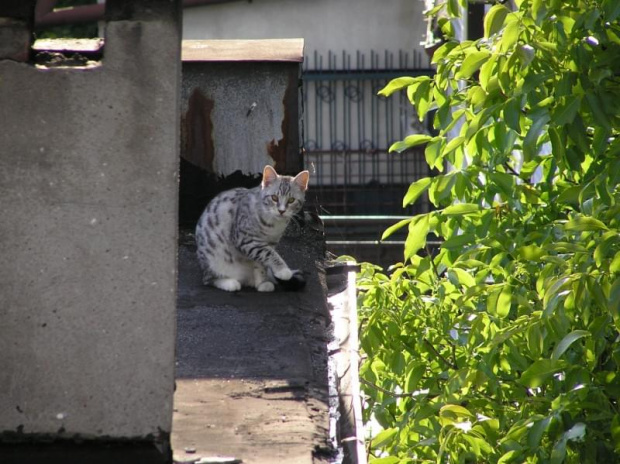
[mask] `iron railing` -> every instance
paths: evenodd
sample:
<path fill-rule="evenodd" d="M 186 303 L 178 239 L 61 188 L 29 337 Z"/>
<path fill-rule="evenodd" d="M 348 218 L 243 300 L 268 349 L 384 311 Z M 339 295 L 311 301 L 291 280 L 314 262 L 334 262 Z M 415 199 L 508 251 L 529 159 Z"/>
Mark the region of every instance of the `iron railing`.
<path fill-rule="evenodd" d="M 305 58 L 303 78 L 304 84 L 303 104 L 304 108 L 303 135 L 306 167 L 312 170 L 315 199 L 320 214 L 356 215 L 361 214 L 405 214 L 428 210 L 427 204 L 422 202 L 407 211 L 402 209 L 401 200 L 409 184 L 419 178 L 430 175 L 421 150 L 414 150 L 398 155 L 388 153 L 389 145 L 413 133 L 427 132 L 426 124 L 419 121 L 415 109 L 402 91 L 388 98 L 376 95 L 391 79 L 402 76 L 429 75 L 433 74 L 426 56 L 416 50 L 410 52 L 360 53 L 328 53 L 326 57 L 316 54 Z"/>

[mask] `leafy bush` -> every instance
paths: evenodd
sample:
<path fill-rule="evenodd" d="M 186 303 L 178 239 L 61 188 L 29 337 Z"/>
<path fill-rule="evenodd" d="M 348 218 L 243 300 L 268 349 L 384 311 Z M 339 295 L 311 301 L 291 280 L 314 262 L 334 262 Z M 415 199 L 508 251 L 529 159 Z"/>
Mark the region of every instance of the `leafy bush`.
<path fill-rule="evenodd" d="M 461 42 L 451 39 L 451 16 L 458 14 L 458 3 L 449 1 L 439 22 L 449 39 L 435 52 L 436 76 L 395 79 L 380 92 L 384 97 L 402 89 L 423 119 L 431 109 L 438 136 L 412 135 L 391 146 L 397 152 L 425 143 L 426 162 L 441 174 L 412 183 L 402 204 L 409 205 L 426 193 L 437 209 L 400 222 L 386 231 L 385 237 L 400 227 L 409 227 L 403 262 L 388 272 L 366 263 L 358 278 L 361 346 L 365 356 L 360 372 L 367 401 L 366 420 L 376 419 L 383 429 L 369 444 L 373 463 L 596 463 L 620 461 L 620 193 L 620 24 L 620 3 L 615 0 L 517 0 L 516 12 L 499 3 L 493 6 L 485 17 L 485 38 Z M 430 233 L 443 240 L 439 249 L 430 249 L 425 240 Z"/>

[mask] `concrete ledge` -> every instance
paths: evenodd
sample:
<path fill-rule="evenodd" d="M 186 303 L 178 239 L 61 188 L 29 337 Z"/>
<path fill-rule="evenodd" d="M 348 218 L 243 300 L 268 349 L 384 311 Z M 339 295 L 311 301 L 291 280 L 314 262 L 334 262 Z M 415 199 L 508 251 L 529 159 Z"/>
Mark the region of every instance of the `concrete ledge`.
<path fill-rule="evenodd" d="M 179 249 L 179 285 L 177 363 L 177 389 L 175 395 L 172 441 L 175 462 L 192 463 L 208 457 L 228 457 L 242 460 L 244 464 L 313 464 L 329 462 L 334 450 L 329 440 L 329 418 L 327 374 L 327 345 L 330 338 L 330 318 L 327 310 L 324 277 L 321 271 L 324 252 L 323 237 L 305 227 L 284 238 L 279 248 L 290 267 L 306 270 L 307 286 L 302 292 L 289 292 L 278 289 L 273 293 L 261 293 L 248 289 L 234 294 L 202 286 L 192 235 L 186 235 Z"/>

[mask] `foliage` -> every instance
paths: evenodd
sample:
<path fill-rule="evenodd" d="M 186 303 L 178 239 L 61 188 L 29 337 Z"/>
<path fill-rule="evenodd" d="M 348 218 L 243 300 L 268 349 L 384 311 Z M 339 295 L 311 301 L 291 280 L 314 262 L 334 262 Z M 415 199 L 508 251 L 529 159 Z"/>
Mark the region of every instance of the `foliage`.
<path fill-rule="evenodd" d="M 413 135 L 391 146 L 397 152 L 425 143 L 426 162 L 442 174 L 413 183 L 403 199 L 406 206 L 426 193 L 437 209 L 400 222 L 385 232 L 385 237 L 400 227 L 409 227 L 403 263 L 394 266 L 389 274 L 367 263 L 358 277 L 362 351 L 366 357 L 359 371 L 367 398 L 366 421 L 376 420 L 383 430 L 370 441 L 371 463 L 562 463 L 618 462 L 620 458 L 620 195 L 620 24 L 620 3 L 615 0 L 516 0 L 516 12 L 499 3 L 491 7 L 485 19 L 485 38 L 460 43 L 450 37 L 452 26 L 449 17 L 459 14 L 458 3 L 449 0 L 440 24 L 449 39 L 435 52 L 436 76 L 395 79 L 379 93 L 386 96 L 404 90 L 422 119 L 432 110 L 437 136 Z M 432 250 L 425 241 L 429 233 L 443 240 L 440 247 Z"/>

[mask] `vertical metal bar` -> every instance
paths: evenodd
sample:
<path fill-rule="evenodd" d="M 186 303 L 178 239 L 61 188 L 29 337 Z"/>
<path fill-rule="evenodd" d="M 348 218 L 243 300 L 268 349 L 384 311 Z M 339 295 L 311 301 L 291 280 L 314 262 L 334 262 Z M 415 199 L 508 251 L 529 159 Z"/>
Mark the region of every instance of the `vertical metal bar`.
<path fill-rule="evenodd" d="M 335 95 L 335 88 L 334 81 L 330 79 L 329 84 L 329 122 L 330 144 L 330 150 L 333 151 L 335 144 L 335 129 L 336 111 L 335 104 L 336 100 Z M 334 166 L 334 163 L 330 163 L 330 169 L 331 185 L 337 185 L 337 166 Z M 328 57 L 329 69 L 333 71 L 337 70 L 336 62 L 334 54 L 330 49 Z"/>
<path fill-rule="evenodd" d="M 360 137 L 362 147 L 366 139 L 366 109 L 368 105 L 366 103 L 367 99 L 366 97 L 368 85 L 371 83 L 367 80 L 360 81 L 362 96 L 360 105 L 358 108 L 360 115 L 360 121 L 359 125 L 361 128 Z M 364 159 L 368 156 L 364 153 L 359 156 L 360 161 L 359 164 L 359 184 L 363 183 L 365 172 L 365 166 Z M 358 52 L 358 68 L 365 69 L 365 55 Z"/>
<path fill-rule="evenodd" d="M 387 99 L 385 109 L 385 152 L 387 155 L 387 150 L 390 145 L 393 123 L 392 117 L 393 107 L 393 99 Z M 387 171 L 387 182 L 391 184 L 392 170 L 392 157 L 384 156 L 386 157 Z M 386 50 L 384 53 L 384 64 L 388 69 L 392 69 L 392 64 L 391 55 L 387 54 L 390 53 Z"/>
<path fill-rule="evenodd" d="M 338 84 L 342 91 L 342 108 L 343 134 L 342 132 L 343 140 L 343 172 L 345 187 L 349 184 L 350 178 L 347 149 L 350 145 L 350 108 L 347 93 L 347 87 L 351 80 L 342 79 Z M 350 71 L 350 67 L 347 62 L 347 54 L 343 49 L 342 54 L 342 63 L 343 71 L 347 72 Z"/>

